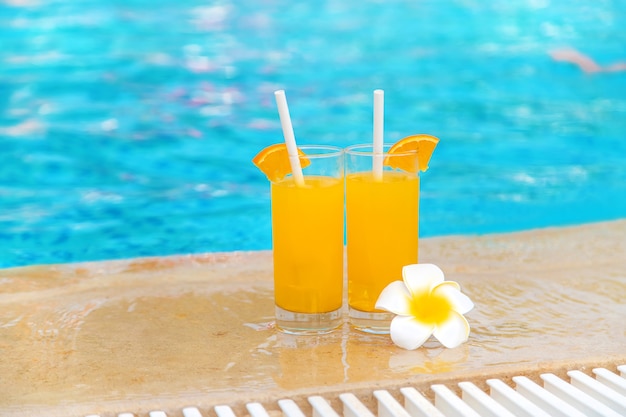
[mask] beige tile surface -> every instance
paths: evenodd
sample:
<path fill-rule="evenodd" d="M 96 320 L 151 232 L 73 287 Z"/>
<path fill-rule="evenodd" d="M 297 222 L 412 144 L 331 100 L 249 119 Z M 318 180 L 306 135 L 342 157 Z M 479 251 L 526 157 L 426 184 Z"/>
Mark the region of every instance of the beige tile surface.
<path fill-rule="evenodd" d="M 467 316 L 472 328 L 469 342 L 449 351 L 433 341 L 413 352 L 395 347 L 387 336 L 370 336 L 355 331 L 346 326 L 334 333 L 322 336 L 293 337 L 273 330 L 272 272 L 270 252 L 242 252 L 30 267 L 0 270 L 0 416 L 77 416 L 100 412 L 103 416 L 125 411 L 141 413 L 156 409 L 176 412 L 189 404 L 205 411 L 218 404 L 231 404 L 240 411 L 246 401 L 259 401 L 271 408 L 278 397 L 301 399 L 310 394 L 325 394 L 332 401 L 339 393 L 350 391 L 367 398 L 373 389 L 414 385 L 428 394 L 429 383 L 474 380 L 480 384 L 489 376 L 535 375 L 544 370 L 591 369 L 596 366 L 612 367 L 626 363 L 626 220 L 571 227 L 545 229 L 511 234 L 431 238 L 420 240 L 420 261 L 439 264 L 450 280 L 458 281 L 477 306 Z"/>

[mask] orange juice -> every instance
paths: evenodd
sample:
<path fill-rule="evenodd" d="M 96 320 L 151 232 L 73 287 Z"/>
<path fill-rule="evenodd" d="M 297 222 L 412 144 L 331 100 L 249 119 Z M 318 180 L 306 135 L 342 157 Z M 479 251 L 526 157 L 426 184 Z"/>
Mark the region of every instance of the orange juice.
<path fill-rule="evenodd" d="M 274 280 L 275 302 L 278 307 L 291 312 L 304 313 L 325 313 L 340 309 L 342 304 L 343 272 L 344 188 L 343 177 L 338 178 L 326 176 L 304 176 L 304 187 L 297 186 L 292 176 L 271 184 Z"/>
<path fill-rule="evenodd" d="M 418 255 L 418 226 L 419 178 L 417 174 L 397 171 L 384 171 L 383 181 L 376 181 L 371 172 L 361 172 L 351 173 L 346 176 L 347 245 L 348 263 L 348 301 L 350 308 L 363 312 L 379 312 L 374 308 L 380 292 L 392 281 L 401 280 L 403 266 L 417 263 Z"/>

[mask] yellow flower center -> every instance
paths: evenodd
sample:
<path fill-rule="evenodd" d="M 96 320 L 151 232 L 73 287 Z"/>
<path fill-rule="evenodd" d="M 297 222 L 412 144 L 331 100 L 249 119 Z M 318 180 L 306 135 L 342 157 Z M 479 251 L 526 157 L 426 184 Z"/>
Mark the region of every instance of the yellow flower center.
<path fill-rule="evenodd" d="M 411 305 L 411 315 L 421 322 L 428 324 L 438 324 L 447 320 L 452 310 L 452 305 L 446 297 L 430 293 L 429 293 L 413 298 Z"/>

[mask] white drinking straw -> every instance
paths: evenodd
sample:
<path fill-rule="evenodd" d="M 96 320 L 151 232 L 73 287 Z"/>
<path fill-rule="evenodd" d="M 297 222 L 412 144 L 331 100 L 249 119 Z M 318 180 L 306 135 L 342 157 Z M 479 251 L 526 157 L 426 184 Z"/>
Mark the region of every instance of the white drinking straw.
<path fill-rule="evenodd" d="M 375 180 L 381 181 L 383 174 L 383 142 L 384 120 L 384 91 L 377 88 L 374 92 L 373 132 L 373 176 Z"/>
<path fill-rule="evenodd" d="M 304 180 L 294 133 L 284 90 L 275 91 L 275 97 L 278 109 L 280 120 L 287 149 L 292 172 L 295 181 L 298 186 L 304 186 Z"/>

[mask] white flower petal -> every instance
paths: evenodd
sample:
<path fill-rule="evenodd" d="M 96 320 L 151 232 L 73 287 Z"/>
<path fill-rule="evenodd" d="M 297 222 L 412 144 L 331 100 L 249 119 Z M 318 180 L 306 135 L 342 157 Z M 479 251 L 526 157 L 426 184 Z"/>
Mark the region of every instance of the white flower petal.
<path fill-rule="evenodd" d="M 465 314 L 474 308 L 474 304 L 469 297 L 461 292 L 458 283 L 451 281 L 445 281 L 437 286 L 433 290 L 433 295 L 438 294 L 448 299 L 452 306 L 452 309 L 461 314 Z"/>
<path fill-rule="evenodd" d="M 468 340 L 470 329 L 469 324 L 462 314 L 455 312 L 451 312 L 450 318 L 436 327 L 434 330 L 433 334 L 438 341 L 447 348 L 455 348 Z"/>
<path fill-rule="evenodd" d="M 410 294 L 402 281 L 395 281 L 386 286 L 378 297 L 375 308 L 385 310 L 398 315 L 410 315 Z"/>
<path fill-rule="evenodd" d="M 409 350 L 414 350 L 421 346 L 433 333 L 434 326 L 430 325 L 426 325 L 418 321 L 414 317 L 400 316 L 396 316 L 392 321 L 390 327 L 390 335 L 393 342 L 400 347 Z"/>
<path fill-rule="evenodd" d="M 444 281 L 444 273 L 439 267 L 433 264 L 414 264 L 412 265 L 404 266 L 402 272 L 404 282 L 413 296 L 416 296 L 425 292 L 430 292 L 433 287 Z"/>

